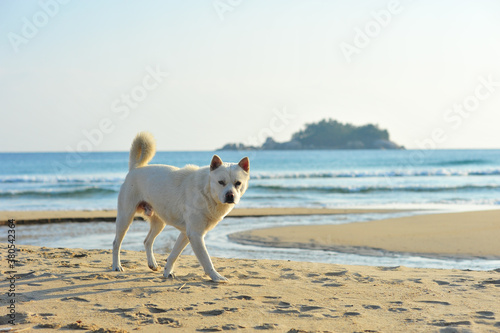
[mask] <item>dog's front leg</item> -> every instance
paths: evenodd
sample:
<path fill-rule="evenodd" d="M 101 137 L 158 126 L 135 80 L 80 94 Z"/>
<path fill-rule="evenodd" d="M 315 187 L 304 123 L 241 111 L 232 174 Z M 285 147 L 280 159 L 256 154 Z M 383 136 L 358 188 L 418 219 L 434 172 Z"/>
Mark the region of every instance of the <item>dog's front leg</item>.
<path fill-rule="evenodd" d="M 213 282 L 223 283 L 228 282 L 228 279 L 219 274 L 215 269 L 206 248 L 204 240 L 204 235 L 198 232 L 188 231 L 188 235 L 191 246 L 200 263 L 204 269 L 205 273 L 209 275 Z"/>
<path fill-rule="evenodd" d="M 173 272 L 175 264 L 176 261 L 182 252 L 189 243 L 189 239 L 185 233 L 181 232 L 177 239 L 177 240 L 172 250 L 172 251 L 167 259 L 167 262 L 165 266 L 163 275 L 167 278 L 173 278 L 174 276 Z"/>

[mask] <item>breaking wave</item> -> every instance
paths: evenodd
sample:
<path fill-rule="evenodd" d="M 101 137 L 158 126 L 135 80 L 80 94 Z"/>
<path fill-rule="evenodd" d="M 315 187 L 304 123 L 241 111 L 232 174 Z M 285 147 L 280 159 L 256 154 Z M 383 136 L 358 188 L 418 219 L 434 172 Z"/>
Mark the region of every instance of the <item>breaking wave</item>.
<path fill-rule="evenodd" d="M 474 170 L 429 169 L 431 170 L 409 170 L 389 171 L 385 170 L 363 171 L 342 171 L 328 172 L 286 173 L 274 173 L 262 172 L 254 174 L 251 174 L 252 179 L 297 179 L 320 178 L 372 178 L 379 177 L 383 178 L 396 177 L 438 177 L 455 176 L 459 177 L 476 176 L 491 176 L 500 175 L 500 169 Z"/>
<path fill-rule="evenodd" d="M 303 185 L 305 186 L 296 185 L 298 186 L 278 185 L 266 185 L 261 184 L 252 186 L 252 188 L 257 189 L 280 192 L 282 191 L 291 192 L 314 192 L 337 193 L 343 194 L 352 193 L 363 193 L 386 192 L 452 192 L 478 190 L 496 190 L 500 189 L 500 185 L 472 185 L 450 186 L 432 186 L 428 185 L 416 186 L 341 186 L 311 186 Z"/>
<path fill-rule="evenodd" d="M 17 197 L 40 198 L 67 198 L 72 197 L 76 198 L 97 196 L 102 195 L 109 195 L 114 194 L 119 192 L 113 189 L 91 186 L 93 187 L 70 188 L 72 189 L 64 188 L 36 189 L 10 190 L 4 191 L 0 191 L 0 198 L 13 198 Z"/>

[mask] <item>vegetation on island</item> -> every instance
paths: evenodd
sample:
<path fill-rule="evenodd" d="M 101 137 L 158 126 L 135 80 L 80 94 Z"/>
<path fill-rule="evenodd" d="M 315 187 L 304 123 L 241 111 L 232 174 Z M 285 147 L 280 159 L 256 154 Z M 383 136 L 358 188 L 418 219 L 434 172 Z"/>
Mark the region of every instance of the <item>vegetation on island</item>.
<path fill-rule="evenodd" d="M 291 140 L 286 142 L 277 142 L 269 136 L 262 146 L 258 147 L 232 143 L 227 144 L 219 150 L 287 150 L 310 149 L 405 149 L 391 141 L 387 130 L 379 128 L 378 125 L 369 124 L 361 126 L 357 126 L 347 123 L 343 123 L 330 119 L 324 119 L 318 122 L 306 124 L 304 129 L 293 134 Z"/>

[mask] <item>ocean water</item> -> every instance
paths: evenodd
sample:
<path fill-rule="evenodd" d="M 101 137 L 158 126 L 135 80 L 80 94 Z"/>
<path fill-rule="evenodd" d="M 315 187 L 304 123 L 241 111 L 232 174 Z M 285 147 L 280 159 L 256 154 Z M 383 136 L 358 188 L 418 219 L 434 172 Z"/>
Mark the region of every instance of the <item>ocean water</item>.
<path fill-rule="evenodd" d="M 247 154 L 251 161 L 251 184 L 240 205 L 242 207 L 339 207 L 432 208 L 448 209 L 500 207 L 500 150 L 447 150 L 411 151 L 337 150 L 333 151 L 318 150 L 314 151 L 279 151 L 217 152 L 224 161 L 236 162 Z M 88 210 L 115 209 L 119 189 L 128 170 L 128 153 L 123 152 L 78 154 L 72 153 L 0 153 L 0 210 L 54 210 L 81 209 Z M 168 164 L 181 167 L 187 164 L 208 165 L 214 152 L 158 152 L 151 163 Z"/>
<path fill-rule="evenodd" d="M 500 260 L 472 259 L 429 258 L 399 254 L 368 256 L 333 252 L 295 249 L 264 248 L 233 243 L 227 237 L 230 233 L 252 229 L 291 225 L 353 223 L 422 213 L 479 209 L 500 208 L 500 150 L 375 151 L 370 150 L 317 151 L 282 151 L 216 152 L 226 161 L 237 162 L 247 154 L 251 161 L 251 177 L 250 186 L 239 207 L 301 207 L 427 209 L 383 214 L 358 214 L 300 217 L 293 216 L 226 218 L 205 239 L 211 256 L 258 259 L 282 259 L 302 261 L 381 266 L 399 266 L 488 270 L 500 267 Z M 0 210 L 88 210 L 115 209 L 119 189 L 128 170 L 128 153 L 124 152 L 79 154 L 57 153 L 0 153 Z M 114 223 L 96 221 L 85 223 L 61 223 L 41 225 L 18 225 L 16 235 L 17 244 L 59 247 L 110 249 L 114 236 Z M 158 152 L 152 162 L 182 167 L 187 164 L 208 165 L 214 152 Z M 139 251 L 144 249 L 142 242 L 149 229 L 146 223 L 135 221 L 123 242 L 123 249 Z M 155 242 L 155 251 L 163 260 L 172 247 L 178 234 L 174 228 L 168 226 Z M 192 253 L 188 245 L 185 253 Z"/>

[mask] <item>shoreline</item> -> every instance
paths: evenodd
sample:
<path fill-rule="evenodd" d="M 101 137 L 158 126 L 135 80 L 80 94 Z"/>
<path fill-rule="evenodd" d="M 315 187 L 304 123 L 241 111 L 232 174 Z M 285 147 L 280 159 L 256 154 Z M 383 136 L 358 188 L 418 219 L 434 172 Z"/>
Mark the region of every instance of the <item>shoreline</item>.
<path fill-rule="evenodd" d="M 326 251 L 372 257 L 394 257 L 405 256 L 418 257 L 430 259 L 449 260 L 475 260 L 475 259 L 500 261 L 500 255 L 496 256 L 492 255 L 485 256 L 479 255 L 455 254 L 417 252 L 397 251 L 392 251 L 381 248 L 374 248 L 366 246 L 354 246 L 332 245 L 321 245 L 310 243 L 294 243 L 266 241 L 255 239 L 249 239 L 245 237 L 239 237 L 238 233 L 227 236 L 230 240 L 238 244 L 263 247 L 276 248 Z"/>
<path fill-rule="evenodd" d="M 116 210 L 98 210 L 94 211 L 76 210 L 55 210 L 53 211 L 0 211 L 0 225 L 6 225 L 9 219 L 15 219 L 18 224 L 52 223 L 63 222 L 88 222 L 95 221 L 114 222 L 117 214 Z M 399 212 L 412 211 L 409 209 L 364 209 L 350 208 L 346 209 L 338 208 L 333 209 L 323 208 L 308 208 L 295 207 L 291 208 L 234 208 L 226 217 L 252 217 L 301 215 L 299 216 L 316 215 L 358 214 Z M 138 214 L 136 218 L 141 218 Z"/>
<path fill-rule="evenodd" d="M 228 233 L 226 237 L 229 242 L 250 246 L 327 251 L 331 252 L 381 258 L 414 257 L 443 260 L 479 260 L 489 261 L 488 268 L 500 261 L 500 221 L 500 210 L 488 210 L 453 213 L 447 212 L 427 214 L 423 210 L 355 209 L 291 208 L 236 208 L 228 216 L 233 217 L 299 216 L 301 221 L 315 215 L 360 214 L 376 214 L 408 212 L 416 212 L 409 216 L 379 219 L 357 223 L 355 215 L 349 223 L 337 224 L 328 224 L 329 218 L 324 219 L 321 224 L 310 224 L 273 227 Z M 0 211 L 0 225 L 6 225 L 10 217 L 16 217 L 16 224 L 22 225 L 69 222 L 115 222 L 116 210 L 106 211 Z"/>
<path fill-rule="evenodd" d="M 473 259 L 500 260 L 500 210 L 480 211 L 453 213 L 425 214 L 364 222 L 358 222 L 334 225 L 293 226 L 251 230 L 228 235 L 231 240 L 241 244 L 283 248 L 293 248 L 323 250 L 372 256 L 385 256 L 410 255 L 430 258 L 447 259 Z"/>

